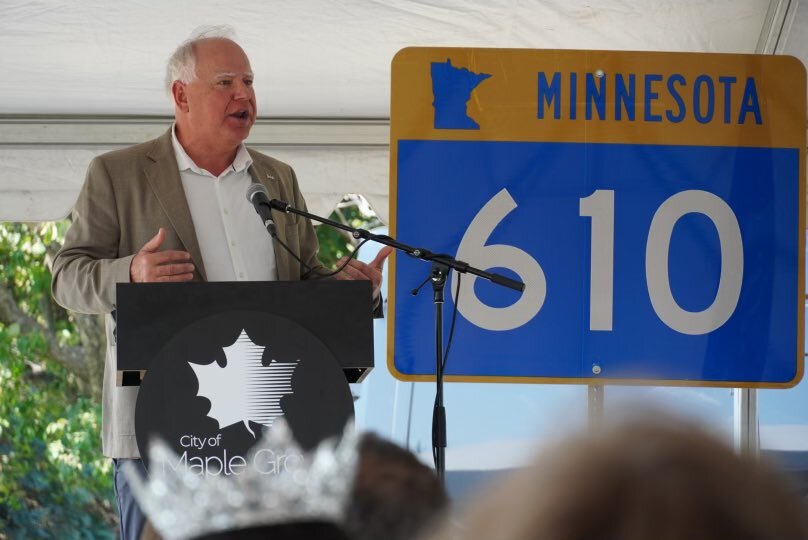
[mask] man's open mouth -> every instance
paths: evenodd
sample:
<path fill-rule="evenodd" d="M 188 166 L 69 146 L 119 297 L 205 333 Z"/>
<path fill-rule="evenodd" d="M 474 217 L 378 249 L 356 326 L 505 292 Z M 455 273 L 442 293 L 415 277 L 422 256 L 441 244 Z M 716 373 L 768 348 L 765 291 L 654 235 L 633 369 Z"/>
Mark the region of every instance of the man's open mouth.
<path fill-rule="evenodd" d="M 231 116 L 241 120 L 245 120 L 249 118 L 249 112 L 246 110 L 241 110 L 243 111 L 238 111 L 229 115 Z"/>

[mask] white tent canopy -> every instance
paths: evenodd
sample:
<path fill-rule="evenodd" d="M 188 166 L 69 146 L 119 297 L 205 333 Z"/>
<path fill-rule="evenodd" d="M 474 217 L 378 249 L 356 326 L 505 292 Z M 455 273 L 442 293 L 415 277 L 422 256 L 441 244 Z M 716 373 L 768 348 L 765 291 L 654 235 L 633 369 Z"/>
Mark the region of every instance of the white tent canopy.
<path fill-rule="evenodd" d="M 199 25 L 230 24 L 253 63 L 260 119 L 247 143 L 294 166 L 312 211 L 326 215 L 344 193 L 363 193 L 383 217 L 387 215 L 388 185 L 388 127 L 391 59 L 399 49 L 409 46 L 454 46 L 591 49 L 794 54 L 808 64 L 808 4 L 794 0 L 608 0 L 593 2 L 578 0 L 367 0 L 284 2 L 277 0 L 249 0 L 227 5 L 209 0 L 82 2 L 62 0 L 0 0 L 0 68 L 5 75 L 0 81 L 0 219 L 30 221 L 62 218 L 76 199 L 89 160 L 100 153 L 158 135 L 170 125 L 172 110 L 163 87 L 165 59 Z"/>

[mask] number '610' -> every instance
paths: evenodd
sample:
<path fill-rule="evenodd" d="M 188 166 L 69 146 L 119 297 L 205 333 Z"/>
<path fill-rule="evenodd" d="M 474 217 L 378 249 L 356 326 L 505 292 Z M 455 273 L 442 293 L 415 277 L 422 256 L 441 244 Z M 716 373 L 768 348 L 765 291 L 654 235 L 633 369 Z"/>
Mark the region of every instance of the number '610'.
<path fill-rule="evenodd" d="M 656 211 L 650 225 L 645 255 L 646 281 L 650 300 L 655 312 L 662 322 L 675 331 L 690 335 L 703 335 L 720 327 L 733 315 L 740 296 L 743 278 L 743 247 L 739 224 L 734 213 L 726 202 L 712 193 L 700 190 L 687 190 L 675 194 L 664 201 Z M 469 274 L 460 287 L 463 300 L 458 306 L 460 313 L 473 324 L 488 330 L 502 331 L 515 329 L 529 322 L 541 309 L 546 297 L 547 281 L 541 265 L 528 253 L 514 246 L 503 244 L 484 244 L 495 228 L 517 205 L 506 189 L 502 189 L 475 216 L 460 242 L 456 258 L 484 268 L 498 267 L 513 270 L 526 285 L 521 297 L 512 305 L 505 307 L 493 307 L 486 304 L 476 295 L 474 286 L 477 276 Z M 668 268 L 669 248 L 674 227 L 679 219 L 690 213 L 701 213 L 711 220 L 718 233 L 721 260 L 719 281 L 714 301 L 703 311 L 687 311 L 678 304 L 671 290 Z M 590 196 L 580 199 L 580 215 L 592 219 L 589 324 L 590 330 L 611 331 L 613 326 L 614 230 L 614 190 L 597 190 Z M 455 288 L 450 287 L 455 301 Z"/>

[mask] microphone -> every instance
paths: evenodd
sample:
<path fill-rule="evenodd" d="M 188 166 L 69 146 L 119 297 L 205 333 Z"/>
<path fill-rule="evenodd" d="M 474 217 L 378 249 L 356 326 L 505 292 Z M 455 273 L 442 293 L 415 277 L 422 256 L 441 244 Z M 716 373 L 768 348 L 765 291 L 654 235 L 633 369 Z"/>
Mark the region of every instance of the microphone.
<path fill-rule="evenodd" d="M 273 238 L 276 238 L 276 228 L 272 216 L 271 207 L 266 187 L 259 183 L 253 183 L 247 188 L 246 196 L 247 200 L 251 203 L 262 220 L 266 229 Z"/>
<path fill-rule="evenodd" d="M 252 204 L 264 223 L 265 227 L 273 239 L 295 259 L 306 270 L 305 277 L 312 273 L 315 270 L 305 262 L 285 243 L 277 236 L 275 224 L 272 218 L 272 209 L 274 209 L 288 213 L 291 206 L 287 203 L 274 199 L 270 200 L 265 186 L 259 183 L 252 183 L 248 188 L 246 194 L 247 200 Z"/>

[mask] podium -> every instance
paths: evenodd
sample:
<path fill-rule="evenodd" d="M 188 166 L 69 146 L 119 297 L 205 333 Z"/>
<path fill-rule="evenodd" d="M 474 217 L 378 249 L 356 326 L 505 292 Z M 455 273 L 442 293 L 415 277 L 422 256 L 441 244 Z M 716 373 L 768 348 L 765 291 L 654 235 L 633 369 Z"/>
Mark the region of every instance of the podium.
<path fill-rule="evenodd" d="M 186 467 L 197 467 L 207 475 L 228 474 L 228 463 L 242 459 L 260 436 L 261 431 L 283 415 L 303 449 L 311 448 L 327 437 L 341 434 L 347 420 L 353 416 L 353 402 L 348 382 L 360 382 L 373 367 L 372 303 L 370 282 L 325 280 L 306 282 L 212 282 L 117 284 L 116 328 L 118 380 L 120 386 L 140 386 L 135 413 L 136 436 L 141 455 L 147 460 L 146 446 L 151 437 L 158 434 L 173 447 Z"/>

